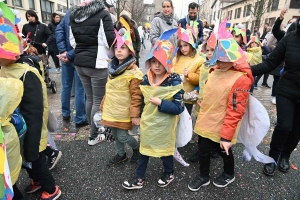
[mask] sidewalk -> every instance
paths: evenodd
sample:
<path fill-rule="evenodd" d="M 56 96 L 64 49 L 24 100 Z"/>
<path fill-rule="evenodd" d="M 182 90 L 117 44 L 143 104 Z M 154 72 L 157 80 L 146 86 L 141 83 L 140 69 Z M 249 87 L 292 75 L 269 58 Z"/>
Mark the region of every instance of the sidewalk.
<path fill-rule="evenodd" d="M 235 174 L 236 180 L 232 184 L 225 188 L 216 188 L 212 183 L 209 186 L 201 188 L 198 192 L 192 192 L 188 190 L 187 185 L 191 179 L 195 177 L 199 172 L 199 163 L 193 163 L 188 167 L 183 167 L 175 160 L 175 179 L 167 188 L 160 188 L 155 185 L 163 170 L 162 163 L 160 159 L 151 158 L 146 175 L 146 184 L 143 189 L 134 191 L 128 191 L 122 188 L 122 182 L 134 176 L 136 165 L 128 162 L 123 165 L 109 168 L 106 165 L 109 159 L 116 154 L 115 143 L 103 142 L 95 146 L 91 147 L 87 145 L 87 141 L 89 132 L 88 128 L 76 130 L 74 124 L 68 131 L 64 131 L 62 126 L 61 107 L 60 99 L 61 85 L 60 74 L 52 73 L 50 75 L 57 83 L 58 92 L 55 95 L 48 91 L 49 105 L 50 109 L 58 119 L 60 123 L 60 128 L 53 135 L 57 145 L 63 154 L 62 158 L 52 172 L 57 184 L 62 190 L 61 200 L 83 200 L 128 199 L 196 199 L 214 200 L 220 199 L 224 200 L 261 199 L 300 199 L 300 191 L 299 193 L 300 180 L 299 171 L 291 169 L 288 173 L 284 174 L 276 170 L 275 177 L 266 177 L 262 172 L 263 164 L 259 163 L 254 160 L 247 163 L 242 160 L 243 145 L 238 144 L 233 147 L 235 158 Z M 259 88 L 254 92 L 254 96 L 260 100 L 269 112 L 271 118 L 275 116 L 275 106 L 270 103 L 270 89 Z M 211 160 L 211 182 L 222 172 L 222 158 Z M 179 150 L 184 158 L 188 163 L 188 158 L 197 148 L 196 144 L 189 144 Z M 22 170 L 18 183 L 20 190 L 23 190 L 30 181 L 25 170 Z M 267 154 L 271 135 L 273 127 L 271 127 L 270 133 L 259 147 L 262 152 Z M 140 61 L 142 70 L 144 68 L 144 63 L 150 50 L 150 42 L 146 39 L 147 49 L 142 51 Z M 300 154 L 298 149 L 292 155 L 291 160 L 295 166 L 300 166 Z M 25 195 L 28 200 L 38 199 L 41 193 L 39 190 L 37 193 Z M 128 156 L 132 156 L 132 151 L 127 147 Z"/>

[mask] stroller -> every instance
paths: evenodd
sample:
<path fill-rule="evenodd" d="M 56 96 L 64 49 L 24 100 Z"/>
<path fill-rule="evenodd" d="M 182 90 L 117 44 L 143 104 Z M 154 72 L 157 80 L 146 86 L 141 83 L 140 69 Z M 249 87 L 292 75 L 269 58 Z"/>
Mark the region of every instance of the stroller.
<path fill-rule="evenodd" d="M 45 54 L 39 54 L 37 50 L 38 49 L 40 49 L 42 46 L 42 44 L 38 43 L 31 43 L 34 47 L 38 46 L 40 47 L 35 50 L 37 51 L 33 53 L 38 54 L 38 56 L 42 61 L 43 65 L 43 69 L 44 79 L 46 85 L 49 90 L 51 89 L 53 93 L 55 93 L 57 92 L 57 88 L 56 83 L 54 80 L 51 80 L 49 71 L 51 68 L 49 64 L 48 47 L 43 47 L 45 50 Z"/>

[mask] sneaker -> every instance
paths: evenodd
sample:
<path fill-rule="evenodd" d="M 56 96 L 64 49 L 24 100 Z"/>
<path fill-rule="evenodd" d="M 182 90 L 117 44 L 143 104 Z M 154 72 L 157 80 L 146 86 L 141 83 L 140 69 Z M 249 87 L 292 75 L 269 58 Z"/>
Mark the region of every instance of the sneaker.
<path fill-rule="evenodd" d="M 40 199 L 41 200 L 55 200 L 59 198 L 61 194 L 61 191 L 58 186 L 55 186 L 55 192 L 51 194 L 47 193 L 49 192 L 44 191 L 41 196 Z"/>
<path fill-rule="evenodd" d="M 85 126 L 89 125 L 88 121 L 86 120 L 85 120 L 82 122 L 77 124 L 76 122 L 76 128 L 84 127 Z"/>
<path fill-rule="evenodd" d="M 52 170 L 55 166 L 61 157 L 62 156 L 62 152 L 57 150 L 54 150 L 54 154 L 53 156 L 49 156 L 48 159 L 47 163 L 49 170 Z"/>
<path fill-rule="evenodd" d="M 210 184 L 210 182 L 209 177 L 202 177 L 199 175 L 191 181 L 188 185 L 189 190 L 194 191 L 194 192 L 199 190 L 202 186 L 206 186 Z"/>
<path fill-rule="evenodd" d="M 130 162 L 132 163 L 136 163 L 138 160 L 140 154 L 139 149 L 137 150 L 133 150 L 133 152 Z"/>
<path fill-rule="evenodd" d="M 99 135 L 95 138 L 90 137 L 88 141 L 88 145 L 92 146 L 97 144 L 105 140 L 105 135 L 103 134 L 97 134 Z"/>
<path fill-rule="evenodd" d="M 189 159 L 189 161 L 194 162 L 198 162 L 199 160 L 199 151 L 195 152 Z"/>
<path fill-rule="evenodd" d="M 32 181 L 30 185 L 26 186 L 25 190 L 24 188 L 25 193 L 29 193 L 27 194 L 33 193 L 42 188 L 41 187 L 41 186 L 39 182 L 36 182 Z"/>
<path fill-rule="evenodd" d="M 157 183 L 159 187 L 165 187 L 169 185 L 174 179 L 175 178 L 173 173 L 169 174 L 164 173 L 160 179 L 159 179 Z"/>
<path fill-rule="evenodd" d="M 143 188 L 144 180 L 145 179 L 134 178 L 136 179 L 134 179 L 127 181 L 123 182 L 122 186 L 126 189 L 130 189 L 128 190 L 135 189 L 139 189 Z"/>
<path fill-rule="evenodd" d="M 274 95 L 271 100 L 272 104 L 276 105 L 276 97 Z"/>
<path fill-rule="evenodd" d="M 217 187 L 225 187 L 229 184 L 233 182 L 235 180 L 235 176 L 233 175 L 229 175 L 224 172 L 222 174 L 213 181 L 213 184 Z"/>
<path fill-rule="evenodd" d="M 126 152 L 122 157 L 117 154 L 111 159 L 110 159 L 108 164 L 106 165 L 109 167 L 115 166 L 115 165 L 123 163 L 127 161 L 128 159 Z"/>

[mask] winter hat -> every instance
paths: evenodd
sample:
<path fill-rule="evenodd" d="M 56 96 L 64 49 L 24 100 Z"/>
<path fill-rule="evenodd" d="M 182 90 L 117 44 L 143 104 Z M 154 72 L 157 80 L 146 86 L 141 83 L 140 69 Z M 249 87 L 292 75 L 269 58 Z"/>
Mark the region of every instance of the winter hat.
<path fill-rule="evenodd" d="M 22 40 L 18 33 L 17 29 L 16 28 L 16 24 L 21 20 L 17 18 L 16 18 L 14 13 L 4 2 L 0 2 L 0 58 L 2 58 L 12 60 L 16 60 L 16 57 L 22 54 L 23 52 Z"/>
<path fill-rule="evenodd" d="M 239 64 L 243 63 L 246 61 L 246 57 L 244 52 L 237 43 L 232 36 L 232 35 L 226 28 L 226 23 L 227 19 L 225 19 L 220 25 L 218 31 L 217 40 L 218 38 L 218 43 L 214 52 L 214 54 L 210 64 L 213 65 L 215 64 L 217 60 L 224 62 L 233 62 Z"/>
<path fill-rule="evenodd" d="M 192 45 L 192 47 L 196 49 L 197 47 L 196 43 L 195 42 L 194 37 L 191 31 L 191 29 L 184 29 L 179 26 L 178 29 L 177 33 L 178 37 L 178 39 L 182 40 L 183 41 Z"/>
<path fill-rule="evenodd" d="M 169 41 L 170 37 L 177 32 L 178 28 L 174 28 L 164 32 L 156 42 L 151 50 L 145 63 L 146 70 L 150 68 L 150 59 L 154 57 L 163 65 L 168 73 L 171 73 L 172 71 L 172 60 L 174 56 L 176 53 L 174 45 Z"/>
<path fill-rule="evenodd" d="M 259 46 L 263 46 L 262 45 L 258 37 L 258 35 L 254 35 L 256 36 L 252 36 L 250 40 L 247 45 L 247 46 L 251 46 L 249 45 L 254 42 L 258 44 Z"/>
<path fill-rule="evenodd" d="M 120 49 L 123 44 L 125 43 L 132 53 L 134 54 L 134 50 L 131 37 L 130 34 L 130 27 L 129 25 L 124 18 L 120 17 L 120 23 L 126 28 L 121 28 L 118 32 L 115 28 L 114 30 L 116 35 L 117 49 Z"/>
<path fill-rule="evenodd" d="M 235 35 L 237 35 L 241 34 L 243 39 L 244 44 L 247 44 L 246 29 L 247 28 L 240 28 L 236 27 L 232 29 L 235 31 Z"/>

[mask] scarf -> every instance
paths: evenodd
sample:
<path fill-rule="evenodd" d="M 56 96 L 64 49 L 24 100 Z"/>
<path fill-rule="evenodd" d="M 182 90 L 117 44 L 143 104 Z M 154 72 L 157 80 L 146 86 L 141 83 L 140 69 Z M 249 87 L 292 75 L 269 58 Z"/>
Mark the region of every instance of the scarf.
<path fill-rule="evenodd" d="M 124 60 L 121 64 L 119 64 L 119 60 L 116 58 L 113 59 L 109 64 L 108 68 L 108 72 L 110 77 L 113 78 L 124 73 L 124 72 L 130 64 L 136 61 L 135 57 L 134 57 L 130 55 L 129 57 Z"/>
<path fill-rule="evenodd" d="M 172 12 L 170 16 L 167 16 L 163 14 L 163 13 L 159 13 L 158 15 L 157 13 L 157 17 L 158 17 L 164 20 L 164 22 L 165 20 L 168 25 L 172 25 L 173 23 L 173 14 Z"/>

